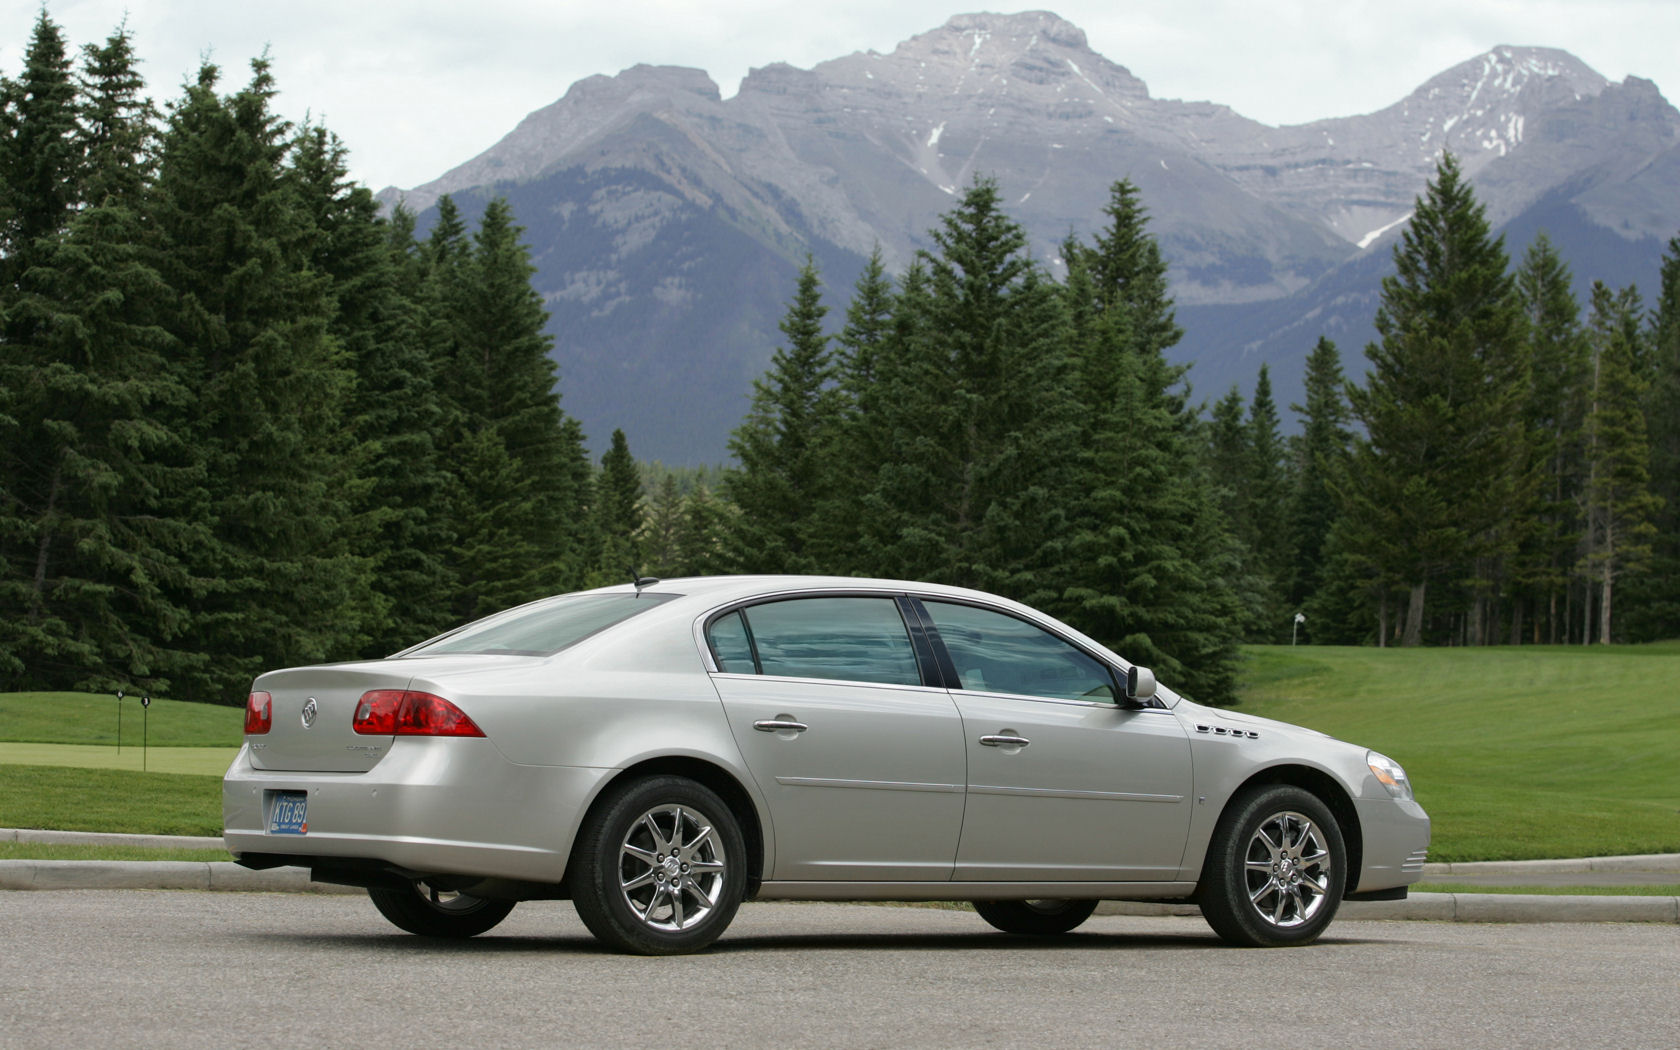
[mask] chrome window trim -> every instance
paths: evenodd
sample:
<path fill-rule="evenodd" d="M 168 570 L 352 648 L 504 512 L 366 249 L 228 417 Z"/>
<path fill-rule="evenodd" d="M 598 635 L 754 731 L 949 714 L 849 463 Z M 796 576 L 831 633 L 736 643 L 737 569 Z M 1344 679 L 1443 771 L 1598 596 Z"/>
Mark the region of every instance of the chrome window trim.
<path fill-rule="evenodd" d="M 1124 672 L 1136 665 L 1082 634 L 1072 637 L 1057 628 L 1061 625 L 1029 606 L 1007 607 L 963 595 L 953 595 L 925 589 L 862 584 L 855 586 L 819 586 L 772 590 L 715 604 L 697 614 L 692 625 L 692 636 L 706 672 L 712 676 L 817 683 L 849 683 L 880 688 L 913 689 L 1027 700 L 1045 703 L 1067 703 L 1126 711 L 1170 711 L 1172 706 L 1160 692 L 1143 707 L 1124 707 L 1121 696 L 1108 703 L 1007 693 L 869 682 L 846 679 L 810 679 L 720 671 L 706 635 L 712 621 L 730 612 L 769 602 L 795 598 L 832 597 L 908 597 L 923 602 L 931 601 L 971 606 L 1027 622 L 1111 668 L 1119 685 L 1123 684 Z M 1159 686 L 1176 701 L 1179 697 Z"/>
<path fill-rule="evenodd" d="M 1168 712 L 1168 708 L 1155 706 L 1135 707 L 1128 707 L 1117 701 L 1091 701 L 1068 698 L 1049 697 L 1030 694 L 1018 694 L 986 690 L 958 689 L 947 690 L 953 696 L 969 696 L 1022 701 L 1045 704 L 1053 704 L 1101 709 L 1127 713 Z"/>
<path fill-rule="evenodd" d="M 715 679 L 730 680 L 769 681 L 815 686 L 880 689 L 916 692 L 948 696 L 948 690 L 935 686 L 883 683 L 849 679 L 814 678 L 733 672 L 709 671 L 710 676 Z"/>

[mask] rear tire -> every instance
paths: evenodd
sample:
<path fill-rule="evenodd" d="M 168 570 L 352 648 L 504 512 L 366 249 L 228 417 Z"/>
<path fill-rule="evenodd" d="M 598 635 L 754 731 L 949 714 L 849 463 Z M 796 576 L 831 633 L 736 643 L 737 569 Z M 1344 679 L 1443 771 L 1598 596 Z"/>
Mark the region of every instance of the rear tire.
<path fill-rule="evenodd" d="M 370 898 L 381 913 L 398 928 L 415 935 L 440 938 L 466 938 L 485 932 L 500 923 L 513 909 L 515 902 L 485 899 L 450 891 L 439 891 L 421 880 L 416 880 L 408 886 L 400 888 L 369 888 Z"/>
<path fill-rule="evenodd" d="M 1204 865 L 1198 900 L 1207 923 L 1228 943 L 1252 947 L 1275 947 L 1307 944 L 1318 938 L 1337 913 L 1346 886 L 1345 849 L 1341 832 L 1328 808 L 1314 794 L 1293 785 L 1276 784 L 1259 787 L 1234 799 L 1216 827 Z"/>
<path fill-rule="evenodd" d="M 1009 901 L 985 900 L 974 901 L 973 906 L 983 919 L 1000 931 L 1011 934 L 1033 936 L 1053 936 L 1070 932 L 1079 926 L 1093 914 L 1098 902 L 1094 900 L 1045 899 Z"/>
<path fill-rule="evenodd" d="M 615 789 L 591 810 L 578 834 L 568 877 L 574 905 L 581 920 L 600 941 L 615 950 L 644 955 L 667 955 L 697 952 L 711 945 L 729 925 L 744 895 L 747 854 L 735 815 L 714 791 L 690 779 L 668 775 L 636 780 Z"/>

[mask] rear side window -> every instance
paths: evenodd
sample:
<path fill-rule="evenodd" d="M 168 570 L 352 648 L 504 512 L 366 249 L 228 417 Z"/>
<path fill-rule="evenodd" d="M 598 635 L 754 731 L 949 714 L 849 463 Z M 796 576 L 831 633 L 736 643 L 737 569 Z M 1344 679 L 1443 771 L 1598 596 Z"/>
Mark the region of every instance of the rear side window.
<path fill-rule="evenodd" d="M 720 671 L 727 673 L 751 674 L 756 672 L 750 643 L 741 614 L 738 610 L 715 620 L 708 631 L 708 639 Z"/>
<path fill-rule="evenodd" d="M 471 624 L 402 655 L 407 656 L 429 656 L 450 653 L 469 653 L 522 655 L 548 655 L 678 596 L 670 594 L 639 593 L 571 595 L 502 613 Z"/>
<path fill-rule="evenodd" d="M 840 680 L 884 684 L 921 685 L 921 677 L 908 632 L 894 600 L 888 597 L 817 597 L 772 602 L 753 606 L 714 621 L 707 634 L 721 671 L 753 672 L 752 656 L 757 655 L 757 672 L 765 675 Z"/>
<path fill-rule="evenodd" d="M 1065 699 L 1113 702 L 1117 695 L 1114 676 L 1108 667 L 1063 639 L 1028 622 L 992 610 L 924 599 L 924 605 L 950 654 L 962 689 Z"/>

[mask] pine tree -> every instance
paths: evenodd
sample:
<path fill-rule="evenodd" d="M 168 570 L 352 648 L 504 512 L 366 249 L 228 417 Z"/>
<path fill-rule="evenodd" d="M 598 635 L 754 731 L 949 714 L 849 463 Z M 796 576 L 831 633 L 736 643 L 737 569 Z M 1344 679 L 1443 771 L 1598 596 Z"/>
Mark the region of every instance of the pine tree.
<path fill-rule="evenodd" d="M 1299 631 L 1302 638 L 1327 644 L 1352 643 L 1361 637 L 1353 625 L 1363 600 L 1349 597 L 1349 581 L 1341 561 L 1329 541 L 1337 519 L 1332 480 L 1341 477 L 1352 438 L 1339 352 L 1334 342 L 1321 336 L 1307 358 L 1305 381 L 1305 405 L 1290 406 L 1301 417 L 1302 433 L 1292 446 L 1294 484 L 1289 512 L 1295 555 L 1289 579 L 1288 608 L 1307 615 Z"/>
<path fill-rule="evenodd" d="M 676 574 L 701 576 L 718 574 L 729 571 L 730 552 L 726 549 L 726 538 L 733 533 L 735 513 L 730 505 L 715 498 L 707 486 L 701 484 L 684 498 L 676 539 Z"/>
<path fill-rule="evenodd" d="M 1249 562 L 1251 572 L 1259 584 L 1259 618 L 1253 638 L 1263 642 L 1281 642 L 1288 636 L 1292 609 L 1288 609 L 1285 591 L 1293 556 L 1293 536 L 1289 527 L 1290 477 L 1267 365 L 1261 364 L 1246 426 L 1248 434 L 1247 511 L 1253 536 Z"/>
<path fill-rule="evenodd" d="M 1628 578 L 1618 602 L 1623 629 L 1630 640 L 1643 641 L 1671 638 L 1680 632 L 1680 236 L 1670 240 L 1662 262 L 1658 302 L 1645 337 L 1648 345 L 1647 388 L 1643 404 L 1650 454 L 1650 492 L 1661 503 L 1653 509 L 1651 520 L 1655 527 L 1648 571 Z"/>
<path fill-rule="evenodd" d="M 644 575 L 646 570 L 638 537 L 643 518 L 641 478 L 622 429 L 614 429 L 609 449 L 603 456 L 600 471 L 594 487 L 596 531 L 602 545 L 591 582 L 597 585 L 621 582 Z"/>
<path fill-rule="evenodd" d="M 1244 425 L 1245 402 L 1238 386 L 1234 383 L 1225 396 L 1213 405 L 1208 431 L 1210 475 L 1218 489 L 1220 505 L 1236 536 L 1246 544 L 1254 542 L 1248 512 L 1249 464 L 1252 454 L 1249 429 Z"/>
<path fill-rule="evenodd" d="M 463 619 L 569 588 L 581 582 L 594 552 L 590 518 L 591 473 L 580 427 L 561 411 L 556 367 L 548 355 L 553 340 L 544 331 L 548 316 L 529 280 L 535 271 L 507 202 L 498 197 L 486 207 L 469 249 L 453 205 L 440 206 L 440 220 L 421 254 L 429 270 L 424 297 L 440 328 L 429 335 L 441 359 L 436 374 L 449 422 L 442 455 L 455 467 L 450 499 L 454 619 Z M 485 538 L 491 531 L 513 547 L 492 550 Z M 483 475 L 465 468 L 470 461 L 482 464 Z"/>
<path fill-rule="evenodd" d="M 77 209 L 63 230 L 35 235 L 27 253 L 32 261 L 11 291 L 10 334 L 0 345 L 0 389 L 10 395 L 10 427 L 0 432 L 0 483 L 0 606 L 17 611 L 0 618 L 0 671 L 18 687 L 167 689 L 172 673 L 193 658 L 180 654 L 186 622 L 178 594 L 185 584 L 182 556 L 204 542 L 207 534 L 170 518 L 167 501 L 191 482 L 190 459 L 181 436 L 159 420 L 182 410 L 189 400 L 163 363 L 171 342 L 156 322 L 163 303 L 158 275 L 142 258 L 150 234 L 142 212 L 142 191 L 151 173 L 147 148 L 154 113 L 142 97 L 129 36 L 119 29 L 101 47 L 86 47 L 69 155 L 75 158 Z"/>
<path fill-rule="evenodd" d="M 366 557 L 354 550 L 347 526 L 358 490 L 347 413 L 354 378 L 329 330 L 333 307 L 328 278 L 309 267 L 315 229 L 306 216 L 296 182 L 285 169 L 291 130 L 270 108 L 276 90 L 266 60 L 258 59 L 249 85 L 224 99 L 216 94 L 218 71 L 207 64 L 171 110 L 156 183 L 157 269 L 173 297 L 165 325 L 180 347 L 173 369 L 197 402 L 167 423 L 189 438 L 204 472 L 201 494 L 181 501 L 176 517 L 212 527 L 214 540 L 193 554 L 192 573 L 204 588 L 190 595 L 191 631 L 206 660 L 185 682 L 186 698 L 236 701 L 256 671 L 358 654 L 378 616 Z"/>
<path fill-rule="evenodd" d="M 1645 385 L 1640 376 L 1642 305 L 1636 289 L 1630 287 L 1616 294 L 1601 282 L 1594 282 L 1590 331 L 1592 383 L 1586 425 L 1586 550 L 1582 568 L 1597 589 L 1597 639 L 1604 644 L 1613 641 L 1614 584 L 1619 577 L 1642 568 L 1649 557 L 1655 528 L 1651 520 L 1659 502 L 1649 489 L 1649 449 L 1642 406 Z M 1590 626 L 1583 631 L 1582 642 L 1590 641 L 1595 633 Z"/>
<path fill-rule="evenodd" d="M 820 278 L 809 257 L 800 271 L 795 296 L 779 326 L 788 343 L 775 353 L 765 378 L 755 381 L 752 406 L 729 442 L 740 468 L 725 475 L 724 493 L 739 512 L 734 542 L 738 565 L 748 572 L 810 572 L 819 568 L 815 543 L 822 527 L 818 515 L 827 504 L 832 487 L 831 467 L 839 422 L 839 399 L 834 387 L 835 368 L 828 338 L 821 329 L 828 308 L 821 303 Z"/>
<path fill-rule="evenodd" d="M 1134 352 L 1144 355 L 1160 353 L 1177 344 L 1184 332 L 1177 324 L 1168 286 L 1167 267 L 1155 238 L 1147 232 L 1148 212 L 1142 202 L 1140 190 L 1127 178 L 1112 185 L 1109 202 L 1103 210 L 1109 221 L 1088 248 L 1073 241 L 1064 246 L 1064 258 L 1072 267 L 1076 256 L 1091 272 L 1094 289 L 1103 308 L 1125 307 L 1130 345 Z"/>
<path fill-rule="evenodd" d="M 365 655 L 384 655 L 451 627 L 449 603 L 451 581 L 445 558 L 452 538 L 444 502 L 450 478 L 439 458 L 437 439 L 444 427 L 445 412 L 433 378 L 436 364 L 425 342 L 410 214 L 397 212 L 400 231 L 378 217 L 378 205 L 367 188 L 349 181 L 344 146 L 329 130 L 307 125 L 296 135 L 289 169 L 314 230 L 308 261 L 312 271 L 331 277 L 334 307 L 328 329 L 356 378 L 347 411 L 355 444 L 356 471 L 367 483 L 355 492 L 350 527 L 356 548 L 371 559 L 371 587 L 381 601 Z"/>
<path fill-rule="evenodd" d="M 856 283 L 846 314 L 846 322 L 834 342 L 834 424 L 825 451 L 823 472 L 829 478 L 824 499 L 814 512 L 809 545 L 814 564 L 826 571 L 835 571 L 854 563 L 863 525 L 858 494 L 870 488 L 876 466 L 884 456 L 874 443 L 879 436 L 868 411 L 882 357 L 895 352 L 899 335 L 894 314 L 895 292 L 877 244 Z"/>
<path fill-rule="evenodd" d="M 1063 533 L 1066 493 L 1071 482 L 1066 455 L 1077 436 L 1066 351 L 1067 322 L 1060 296 L 1025 253 L 1025 232 L 1002 212 L 995 182 L 977 179 L 931 234 L 938 252 L 921 254 L 927 276 L 907 274 L 894 310 L 895 346 L 881 359 L 867 404 L 880 461 L 864 503 L 861 560 L 875 573 L 982 587 L 1029 601 L 1050 595 L 1053 555 L 1046 547 Z"/>
<path fill-rule="evenodd" d="M 77 130 L 77 93 L 72 64 L 62 32 L 42 8 L 25 52 L 24 67 L 18 80 L 0 80 L 0 309 L 7 309 L 25 274 L 50 248 L 51 239 L 65 229 L 79 200 L 82 167 Z M 7 339 L 17 338 L 17 321 L 8 324 Z"/>
<path fill-rule="evenodd" d="M 1128 658 L 1152 667 L 1176 688 L 1206 703 L 1234 702 L 1240 610 L 1231 582 L 1238 574 L 1238 547 L 1230 538 L 1210 475 L 1200 464 L 1203 438 L 1181 392 L 1182 369 L 1168 365 L 1163 354 L 1179 336 L 1165 282 L 1166 266 L 1145 227 L 1146 215 L 1130 182 L 1116 183 L 1107 213 L 1110 224 L 1089 248 L 1070 240 L 1062 249 L 1070 270 L 1063 294 L 1070 326 L 1078 434 L 1073 449 L 1073 482 L 1062 497 L 1071 517 L 1054 576 L 1059 590 L 1047 607 Z"/>
<path fill-rule="evenodd" d="M 641 569 L 651 575 L 666 578 L 684 574 L 680 561 L 679 545 L 683 514 L 683 499 L 675 473 L 665 473 L 653 487 L 637 538 L 643 561 Z"/>
<path fill-rule="evenodd" d="M 1581 532 L 1580 509 L 1584 479 L 1583 438 L 1588 382 L 1588 349 L 1568 268 L 1543 232 L 1528 248 L 1517 276 L 1533 363 L 1531 390 L 1524 410 L 1542 473 L 1528 537 L 1514 558 L 1514 578 L 1519 587 L 1517 609 L 1513 611 L 1512 641 L 1521 641 L 1522 596 L 1531 595 L 1536 632 L 1543 617 L 1551 644 L 1567 635 L 1568 585 Z"/>
<path fill-rule="evenodd" d="M 1347 480 L 1339 492 L 1353 546 L 1371 562 L 1379 578 L 1399 581 L 1410 593 L 1402 641 L 1412 646 L 1423 641 L 1429 585 L 1435 580 L 1472 579 L 1468 608 L 1460 619 L 1467 642 L 1483 642 L 1490 600 L 1515 539 L 1510 526 L 1529 504 L 1534 482 L 1534 456 L 1521 411 L 1529 380 L 1520 309 L 1501 238 L 1491 238 L 1485 214 L 1450 153 L 1442 159 L 1394 253 L 1397 275 L 1385 279 L 1375 325 L 1381 340 L 1366 347 L 1371 370 L 1366 387 L 1349 389 L 1350 402 L 1367 435 L 1356 444 Z"/>

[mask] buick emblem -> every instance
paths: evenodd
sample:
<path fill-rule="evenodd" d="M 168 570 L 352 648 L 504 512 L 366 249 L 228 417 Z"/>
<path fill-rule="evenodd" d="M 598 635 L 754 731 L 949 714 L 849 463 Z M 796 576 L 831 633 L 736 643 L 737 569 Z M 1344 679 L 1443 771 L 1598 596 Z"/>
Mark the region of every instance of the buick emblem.
<path fill-rule="evenodd" d="M 310 697 L 307 701 L 302 710 L 302 724 L 305 729 L 311 727 L 316 719 L 318 712 L 318 706 L 316 698 Z"/>

